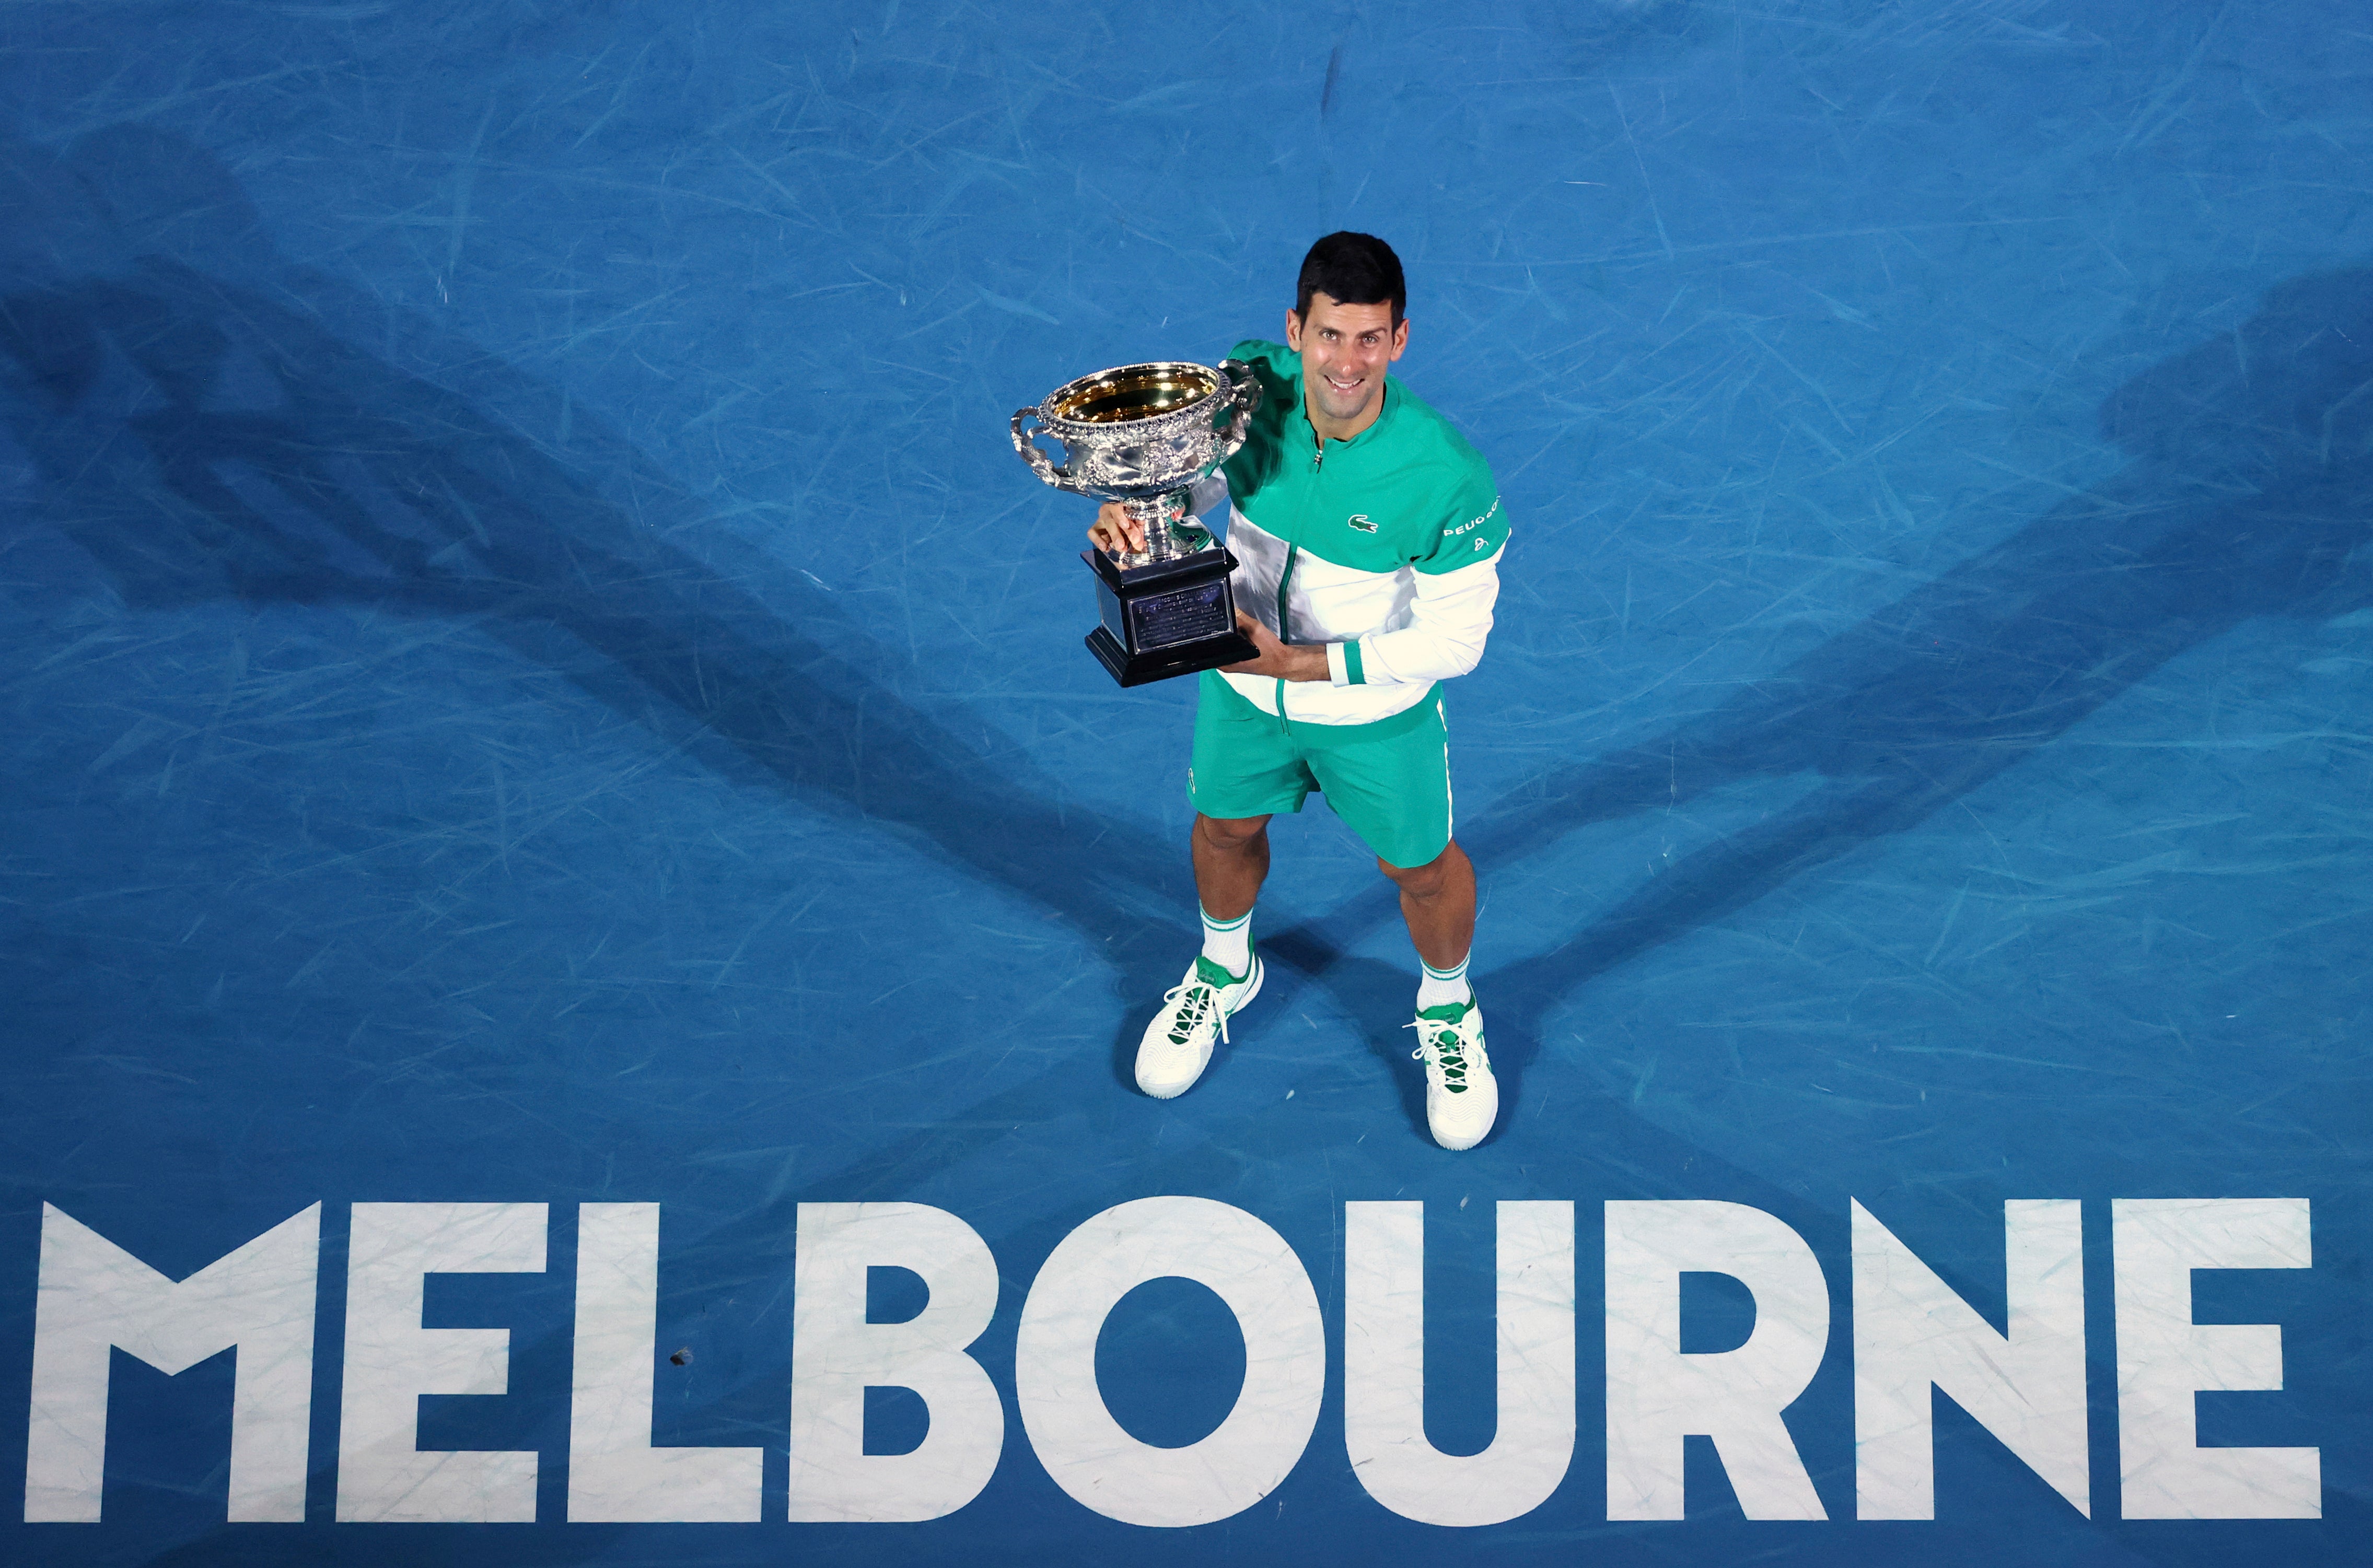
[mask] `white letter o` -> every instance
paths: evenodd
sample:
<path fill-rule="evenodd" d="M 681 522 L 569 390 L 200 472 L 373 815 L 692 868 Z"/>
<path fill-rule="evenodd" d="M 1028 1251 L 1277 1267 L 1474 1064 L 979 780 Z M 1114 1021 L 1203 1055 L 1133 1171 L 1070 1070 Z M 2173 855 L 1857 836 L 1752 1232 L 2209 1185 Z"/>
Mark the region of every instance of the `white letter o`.
<path fill-rule="evenodd" d="M 1327 1365 L 1323 1324 L 1315 1291 L 1296 1254 L 1270 1226 L 1234 1206 L 1196 1197 L 1157 1197 L 1119 1204 L 1081 1224 L 1055 1249 L 1033 1283 L 1020 1322 L 1015 1364 L 1016 1402 L 1037 1459 L 1059 1486 L 1084 1506 L 1109 1517 L 1144 1526 L 1183 1527 L 1222 1520 L 1260 1501 L 1281 1481 L 1303 1454 L 1314 1430 L 1324 1391 Z M 1181 1448 L 1140 1443 L 1113 1420 L 1095 1380 L 1095 1349 L 1103 1324 L 1119 1299 L 1141 1283 L 1163 1277 L 1184 1277 L 1213 1290 L 1234 1314 L 1245 1345 L 1244 1388 L 1225 1421 L 1203 1438 Z"/>

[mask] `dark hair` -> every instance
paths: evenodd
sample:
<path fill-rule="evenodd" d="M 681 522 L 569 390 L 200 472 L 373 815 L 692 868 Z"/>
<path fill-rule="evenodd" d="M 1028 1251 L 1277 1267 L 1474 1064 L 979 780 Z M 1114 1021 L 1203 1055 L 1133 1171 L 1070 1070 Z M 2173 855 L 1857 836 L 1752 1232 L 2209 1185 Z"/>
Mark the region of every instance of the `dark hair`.
<path fill-rule="evenodd" d="M 1306 319 L 1314 294 L 1323 292 L 1340 304 L 1356 305 L 1390 304 L 1392 324 L 1397 329 L 1406 312 L 1406 288 L 1401 263 L 1388 244 L 1373 235 L 1340 230 L 1322 238 L 1313 245 L 1303 260 L 1298 278 L 1295 314 Z"/>

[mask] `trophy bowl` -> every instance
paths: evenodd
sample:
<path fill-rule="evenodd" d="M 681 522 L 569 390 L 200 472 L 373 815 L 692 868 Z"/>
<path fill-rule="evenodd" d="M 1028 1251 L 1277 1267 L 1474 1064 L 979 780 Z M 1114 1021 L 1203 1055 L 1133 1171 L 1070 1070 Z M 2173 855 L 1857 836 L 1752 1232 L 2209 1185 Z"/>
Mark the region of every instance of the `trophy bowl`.
<path fill-rule="evenodd" d="M 1218 540 L 1187 515 L 1189 487 L 1219 468 L 1241 447 L 1261 397 L 1259 382 L 1242 362 L 1227 361 L 1216 369 L 1193 363 L 1162 362 L 1120 366 L 1074 379 L 1011 417 L 1014 449 L 1046 484 L 1121 505 L 1145 528 L 1144 552 L 1081 552 L 1097 577 L 1102 617 L 1086 644 L 1122 686 L 1134 685 L 1252 658 L 1257 651 L 1237 630 L 1229 577 L 1238 563 Z M 1059 467 L 1036 442 L 1041 433 L 1061 440 L 1066 453 Z"/>

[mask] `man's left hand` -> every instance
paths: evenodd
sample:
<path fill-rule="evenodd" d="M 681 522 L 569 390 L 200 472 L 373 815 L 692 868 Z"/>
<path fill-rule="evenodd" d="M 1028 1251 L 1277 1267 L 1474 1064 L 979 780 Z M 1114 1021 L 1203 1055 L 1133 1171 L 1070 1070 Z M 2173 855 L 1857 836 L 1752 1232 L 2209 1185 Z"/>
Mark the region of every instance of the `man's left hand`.
<path fill-rule="evenodd" d="M 1221 668 L 1226 673 L 1281 679 L 1297 681 L 1327 680 L 1331 679 L 1326 646 L 1284 645 L 1259 621 L 1239 608 L 1236 613 L 1237 629 L 1257 646 L 1257 658 Z"/>

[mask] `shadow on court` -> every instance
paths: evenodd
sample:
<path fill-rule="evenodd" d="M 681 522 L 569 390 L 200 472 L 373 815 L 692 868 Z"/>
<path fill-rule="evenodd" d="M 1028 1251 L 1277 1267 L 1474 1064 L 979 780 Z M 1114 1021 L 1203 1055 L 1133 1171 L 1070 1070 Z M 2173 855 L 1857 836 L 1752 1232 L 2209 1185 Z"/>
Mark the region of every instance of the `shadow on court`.
<path fill-rule="evenodd" d="M 992 758 L 903 699 L 875 673 L 902 668 L 801 575 L 734 540 L 649 458 L 580 412 L 567 420 L 559 394 L 456 342 L 438 343 L 441 357 L 572 431 L 563 453 L 467 396 L 404 370 L 327 325 L 323 312 L 368 326 L 388 314 L 377 302 L 274 254 L 260 216 L 228 169 L 206 148 L 154 129 L 122 124 L 83 137 L 63 153 L 0 142 L 0 189 L 18 215 L 14 243 L 0 249 L 0 366 L 20 377 L 20 394 L 0 404 L 53 499 L 53 514 L 136 610 L 228 599 L 248 605 L 341 603 L 468 622 L 730 778 L 769 785 L 868 831 L 880 830 L 1038 902 L 1112 955 L 1122 998 L 1156 994 L 1172 978 L 1192 892 L 1184 853 L 1105 823 L 1093 857 L 1047 853 L 1075 837 L 1060 824 L 1052 782 L 1011 754 Z M 668 542 L 680 532 L 698 538 L 703 556 Z"/>

